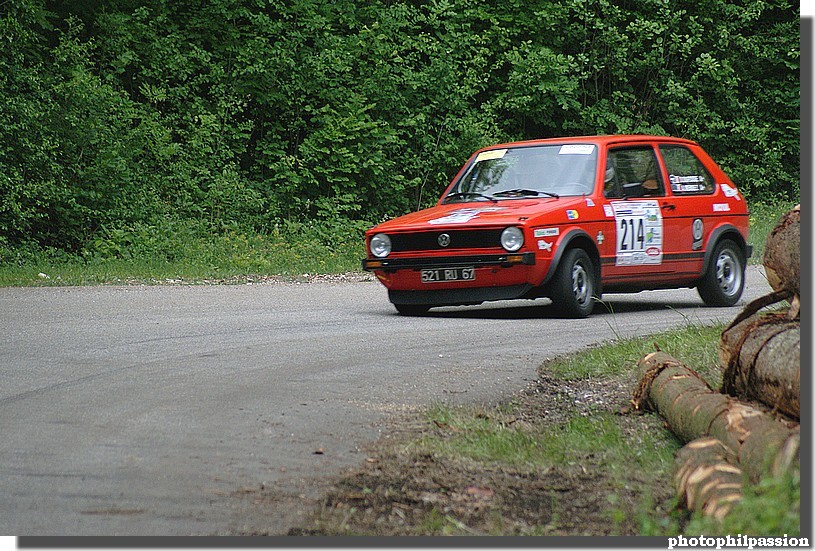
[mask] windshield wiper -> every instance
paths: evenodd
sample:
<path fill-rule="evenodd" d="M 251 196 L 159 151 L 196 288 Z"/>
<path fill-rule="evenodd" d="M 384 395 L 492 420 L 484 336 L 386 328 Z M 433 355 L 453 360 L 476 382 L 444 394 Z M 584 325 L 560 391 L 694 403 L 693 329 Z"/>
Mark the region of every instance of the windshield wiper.
<path fill-rule="evenodd" d="M 515 189 L 503 190 L 499 192 L 494 193 L 494 196 L 510 196 L 514 195 L 527 196 L 537 196 L 544 195 L 555 198 L 561 197 L 558 194 L 546 191 L 537 190 L 524 188 L 517 188 Z"/>
<path fill-rule="evenodd" d="M 455 198 L 475 197 L 479 198 L 483 198 L 488 200 L 492 202 L 498 202 L 495 198 L 491 196 L 475 192 L 457 192 L 448 194 L 445 198 L 445 203 L 449 202 L 450 199 Z"/>

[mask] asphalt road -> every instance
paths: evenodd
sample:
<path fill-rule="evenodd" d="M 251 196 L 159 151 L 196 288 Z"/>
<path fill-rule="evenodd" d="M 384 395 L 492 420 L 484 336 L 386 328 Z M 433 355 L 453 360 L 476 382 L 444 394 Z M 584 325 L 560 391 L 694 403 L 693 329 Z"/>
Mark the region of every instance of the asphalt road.
<path fill-rule="evenodd" d="M 300 284 L 0 289 L 0 535 L 202 535 L 264 532 L 285 533 L 322 489 L 322 480 L 366 460 L 361 447 L 381 436 L 387 414 L 437 403 L 495 403 L 512 395 L 536 378 L 536 368 L 547 358 L 619 336 L 645 334 L 694 321 L 731 320 L 741 308 L 705 309 L 694 290 L 660 291 L 604 297 L 614 311 L 574 322 L 553 318 L 546 300 L 445 309 L 420 319 L 397 316 L 377 282 L 321 282 Z M 748 272 L 748 287 L 741 304 L 770 290 L 760 271 L 752 266 Z"/>

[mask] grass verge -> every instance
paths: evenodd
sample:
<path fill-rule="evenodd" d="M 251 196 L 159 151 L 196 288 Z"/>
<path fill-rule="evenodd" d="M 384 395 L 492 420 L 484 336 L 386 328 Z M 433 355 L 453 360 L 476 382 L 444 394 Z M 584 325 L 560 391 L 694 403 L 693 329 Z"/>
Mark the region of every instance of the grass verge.
<path fill-rule="evenodd" d="M 82 254 L 69 254 L 56 250 L 11 250 L 0 248 L 0 286 L 81 285 L 136 283 L 146 284 L 177 283 L 219 283 L 242 282 L 253 277 L 279 276 L 290 277 L 306 274 L 335 274 L 359 271 L 361 258 L 365 256 L 361 222 L 349 227 L 335 228 L 318 225 L 310 229 L 301 223 L 296 230 L 276 230 L 266 235 L 248 235 L 235 229 L 212 235 L 199 225 L 175 221 L 161 227 L 140 225 L 126 230 L 112 230 L 93 239 Z M 755 248 L 750 262 L 761 263 L 766 236 L 781 216 L 793 206 L 793 202 L 784 201 L 776 203 L 751 203 L 749 244 Z"/>
<path fill-rule="evenodd" d="M 95 255 L 65 255 L 51 251 L 31 253 L 15 261 L 0 262 L 0 286 L 90 285 L 132 283 L 154 284 L 171 283 L 222 283 L 241 282 L 264 276 L 300 276 L 304 274 L 335 274 L 358 271 L 365 249 L 361 242 L 342 242 L 327 244 L 320 240 L 297 235 L 246 236 L 240 233 L 232 232 L 219 236 L 188 235 L 159 250 L 132 255 L 126 249 L 113 256 Z"/>

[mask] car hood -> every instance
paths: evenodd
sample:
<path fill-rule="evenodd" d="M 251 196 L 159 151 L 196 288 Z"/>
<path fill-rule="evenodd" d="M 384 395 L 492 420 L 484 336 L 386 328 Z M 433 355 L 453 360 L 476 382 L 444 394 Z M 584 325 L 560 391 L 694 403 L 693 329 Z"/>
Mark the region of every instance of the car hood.
<path fill-rule="evenodd" d="M 394 232 L 460 228 L 491 227 L 506 225 L 531 224 L 542 223 L 566 217 L 567 210 L 586 203 L 584 197 L 517 199 L 496 202 L 476 202 L 444 204 L 405 215 L 380 224 L 371 230 L 378 232 L 390 231 Z"/>

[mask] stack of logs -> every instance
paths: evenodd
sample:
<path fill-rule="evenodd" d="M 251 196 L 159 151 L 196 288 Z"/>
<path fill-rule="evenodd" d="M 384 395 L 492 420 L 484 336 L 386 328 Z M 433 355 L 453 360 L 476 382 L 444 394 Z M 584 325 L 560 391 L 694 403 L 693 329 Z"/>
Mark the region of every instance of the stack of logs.
<path fill-rule="evenodd" d="M 763 262 L 773 292 L 748 304 L 721 336 L 719 354 L 721 366 L 724 371 L 721 391 L 715 391 L 691 368 L 661 351 L 646 355 L 639 362 L 640 381 L 631 403 L 636 410 L 647 409 L 659 413 L 677 437 L 687 443 L 677 454 L 674 480 L 680 502 L 689 509 L 721 519 L 729 513 L 735 503 L 741 499 L 743 484 L 757 482 L 764 477 L 799 471 L 800 419 L 800 205 L 782 217 L 767 239 Z M 762 310 L 784 300 L 790 302 L 787 309 Z"/>

